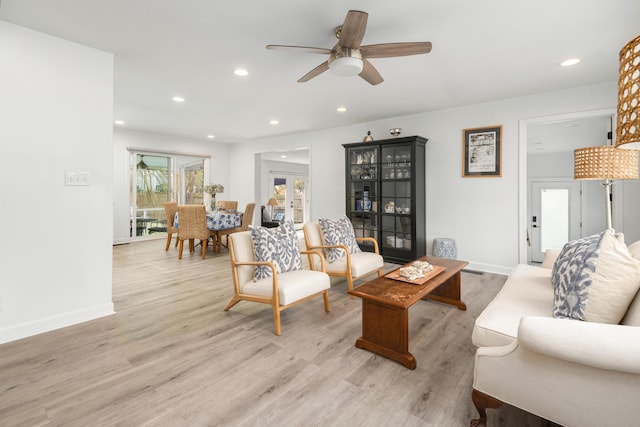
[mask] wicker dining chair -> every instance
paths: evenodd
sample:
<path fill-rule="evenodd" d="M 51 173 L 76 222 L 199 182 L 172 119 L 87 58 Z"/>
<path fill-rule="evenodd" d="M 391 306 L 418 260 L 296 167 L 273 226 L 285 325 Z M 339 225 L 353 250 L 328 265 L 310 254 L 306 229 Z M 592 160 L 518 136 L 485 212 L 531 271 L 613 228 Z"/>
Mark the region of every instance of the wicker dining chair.
<path fill-rule="evenodd" d="M 183 244 L 185 240 L 189 240 L 189 252 L 193 253 L 195 249 L 195 239 L 200 240 L 202 249 L 202 259 L 205 259 L 206 251 L 209 239 L 213 234 L 207 227 L 206 211 L 204 205 L 178 205 L 179 227 L 178 226 L 179 253 L 178 258 L 182 260 Z"/>
<path fill-rule="evenodd" d="M 175 215 L 177 211 L 178 203 L 174 201 L 172 202 L 167 202 L 163 203 L 163 205 L 165 212 L 167 228 L 167 240 L 166 244 L 165 251 L 168 251 L 174 233 L 178 233 L 178 228 L 174 227 L 174 221 Z M 176 236 L 175 246 L 178 247 L 178 240 Z"/>
<path fill-rule="evenodd" d="M 237 211 L 238 202 L 234 201 L 220 200 L 221 201 L 216 201 L 216 208 L 221 210 L 228 211 Z"/>
<path fill-rule="evenodd" d="M 216 252 L 220 252 L 222 244 L 222 237 L 227 236 L 233 233 L 249 230 L 249 225 L 251 225 L 253 220 L 255 206 L 255 202 L 247 204 L 243 213 L 241 226 L 229 229 L 217 230 L 215 231 L 214 242 Z"/>

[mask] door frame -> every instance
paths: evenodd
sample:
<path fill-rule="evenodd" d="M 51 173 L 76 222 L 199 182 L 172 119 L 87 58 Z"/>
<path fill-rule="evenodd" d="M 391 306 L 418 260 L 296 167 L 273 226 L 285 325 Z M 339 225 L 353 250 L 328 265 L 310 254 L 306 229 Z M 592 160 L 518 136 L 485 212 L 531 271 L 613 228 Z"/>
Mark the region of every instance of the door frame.
<path fill-rule="evenodd" d="M 580 118 L 607 116 L 612 116 L 612 133 L 614 140 L 616 134 L 616 110 L 612 108 L 610 109 L 603 109 L 540 117 L 519 120 L 519 154 L 518 205 L 518 263 L 526 264 L 528 255 L 527 240 L 528 201 L 529 197 L 528 191 L 527 154 L 527 129 L 529 125 L 539 123 L 562 120 L 568 120 Z M 613 218 L 614 224 L 623 224 L 622 205 L 622 186 L 619 186 L 619 191 L 613 201 Z M 612 143 L 615 145 L 615 139 Z"/>

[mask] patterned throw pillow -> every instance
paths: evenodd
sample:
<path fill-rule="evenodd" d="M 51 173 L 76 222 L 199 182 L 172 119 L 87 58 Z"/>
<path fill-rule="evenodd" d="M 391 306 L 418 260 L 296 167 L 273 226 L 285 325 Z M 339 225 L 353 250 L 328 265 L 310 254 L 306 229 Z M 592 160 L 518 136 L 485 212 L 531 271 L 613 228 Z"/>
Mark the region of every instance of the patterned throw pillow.
<path fill-rule="evenodd" d="M 346 217 L 341 217 L 340 219 L 334 220 L 320 218 L 319 222 L 321 226 L 325 245 L 333 245 L 342 244 L 346 245 L 351 254 L 361 252 L 361 250 L 357 243 L 351 221 Z M 327 253 L 328 261 L 331 263 L 345 256 L 344 250 L 340 248 L 330 248 Z"/>
<path fill-rule="evenodd" d="M 567 243 L 563 248 L 554 264 L 552 272 L 552 280 L 554 288 L 554 317 L 567 318 L 604 323 L 619 323 L 640 287 L 640 262 L 632 257 L 623 242 L 617 239 L 611 229 L 598 234 Z"/>
<path fill-rule="evenodd" d="M 267 228 L 259 226 L 249 226 L 253 243 L 256 261 L 269 261 L 274 263 L 278 273 L 302 269 L 302 263 L 297 235 L 292 219 L 275 228 Z M 257 266 L 255 273 L 254 282 L 272 276 L 272 270 L 267 266 Z"/>

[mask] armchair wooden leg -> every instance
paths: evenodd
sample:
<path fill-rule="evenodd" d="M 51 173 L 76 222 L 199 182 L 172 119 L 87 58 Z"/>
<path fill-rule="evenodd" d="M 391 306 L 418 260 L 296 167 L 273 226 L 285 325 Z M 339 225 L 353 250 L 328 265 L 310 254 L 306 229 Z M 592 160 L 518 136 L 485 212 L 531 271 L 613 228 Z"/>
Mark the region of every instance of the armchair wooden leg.
<path fill-rule="evenodd" d="M 353 290 L 353 279 L 351 275 L 351 274 L 348 273 L 346 277 L 347 279 L 348 290 L 350 291 Z"/>
<path fill-rule="evenodd" d="M 195 251 L 195 239 L 189 239 L 189 252 L 192 253 Z"/>
<path fill-rule="evenodd" d="M 236 295 L 234 295 L 224 308 L 224 311 L 227 311 L 232 307 L 242 300 Z"/>
<path fill-rule="evenodd" d="M 180 238 L 179 245 L 179 259 L 182 259 L 183 248 L 184 240 L 181 240 Z"/>
<path fill-rule="evenodd" d="M 201 254 L 202 259 L 205 259 L 206 254 L 206 250 L 208 246 L 208 239 L 206 239 L 201 241 L 201 245 L 202 249 Z"/>
<path fill-rule="evenodd" d="M 275 331 L 275 335 L 280 336 L 281 334 L 281 325 L 280 312 L 279 307 L 278 307 L 274 305 L 273 307 L 274 317 Z"/>
<path fill-rule="evenodd" d="M 495 398 L 473 389 L 472 394 L 472 400 L 480 416 L 478 419 L 471 420 L 470 425 L 472 427 L 486 427 L 487 418 L 486 411 L 487 408 L 495 409 L 500 407 L 502 404 L 502 402 Z"/>
<path fill-rule="evenodd" d="M 325 290 L 323 293 L 324 304 L 325 312 L 329 313 L 330 311 L 330 306 L 329 299 L 328 290 Z"/>
<path fill-rule="evenodd" d="M 168 251 L 169 247 L 171 243 L 172 235 L 173 234 L 169 233 L 167 235 L 167 240 L 166 244 L 165 251 Z"/>
<path fill-rule="evenodd" d="M 382 269 L 381 268 L 377 270 L 378 277 L 382 277 L 383 275 Z"/>

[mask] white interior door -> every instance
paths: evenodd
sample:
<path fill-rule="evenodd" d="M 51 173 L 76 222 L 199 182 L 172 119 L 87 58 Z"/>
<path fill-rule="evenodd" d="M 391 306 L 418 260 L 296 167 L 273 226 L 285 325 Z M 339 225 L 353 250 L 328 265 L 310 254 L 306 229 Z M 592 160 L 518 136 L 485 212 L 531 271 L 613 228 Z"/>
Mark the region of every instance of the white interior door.
<path fill-rule="evenodd" d="M 575 181 L 532 181 L 530 188 L 530 215 L 529 219 L 530 225 L 530 259 L 534 262 L 542 262 L 546 250 L 552 248 L 561 248 L 566 242 L 580 238 L 581 234 L 581 200 L 580 183 Z"/>

